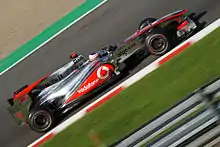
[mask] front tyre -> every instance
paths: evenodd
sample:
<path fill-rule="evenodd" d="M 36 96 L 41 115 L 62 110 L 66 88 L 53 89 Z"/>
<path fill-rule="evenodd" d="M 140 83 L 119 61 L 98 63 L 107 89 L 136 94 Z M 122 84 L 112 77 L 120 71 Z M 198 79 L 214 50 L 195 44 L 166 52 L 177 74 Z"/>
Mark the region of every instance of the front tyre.
<path fill-rule="evenodd" d="M 30 111 L 28 119 L 28 122 L 31 129 L 37 132 L 41 133 L 49 131 L 55 124 L 55 120 L 53 114 L 50 110 L 39 108 L 38 109 L 34 109 Z"/>
<path fill-rule="evenodd" d="M 146 43 L 146 47 L 149 51 L 151 54 L 159 56 L 163 55 L 168 52 L 171 48 L 171 41 L 170 43 L 168 37 L 164 36 L 166 35 L 162 33 L 153 33 L 151 34 L 150 34 L 146 37 L 145 42 Z"/>

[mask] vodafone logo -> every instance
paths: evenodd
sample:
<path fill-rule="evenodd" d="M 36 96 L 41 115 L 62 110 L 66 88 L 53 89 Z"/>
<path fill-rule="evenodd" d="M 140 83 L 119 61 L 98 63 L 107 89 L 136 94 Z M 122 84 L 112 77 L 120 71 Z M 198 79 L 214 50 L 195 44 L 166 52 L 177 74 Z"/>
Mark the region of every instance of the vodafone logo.
<path fill-rule="evenodd" d="M 86 91 L 91 88 L 97 83 L 98 83 L 99 79 L 94 80 L 93 82 L 89 83 L 82 88 L 76 91 L 79 93 L 83 93 L 82 92 Z"/>
<path fill-rule="evenodd" d="M 108 77 L 110 73 L 110 69 L 109 68 L 105 66 L 101 66 L 97 71 L 97 77 L 102 80 L 107 78 Z"/>

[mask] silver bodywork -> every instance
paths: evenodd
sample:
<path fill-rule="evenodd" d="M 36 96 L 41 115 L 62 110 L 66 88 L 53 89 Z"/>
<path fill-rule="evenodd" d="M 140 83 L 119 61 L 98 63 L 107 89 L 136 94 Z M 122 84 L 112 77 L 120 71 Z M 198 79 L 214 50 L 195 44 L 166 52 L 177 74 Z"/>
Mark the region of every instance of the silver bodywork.
<path fill-rule="evenodd" d="M 51 102 L 57 99 L 60 99 L 59 104 L 60 105 L 74 94 L 74 93 L 83 82 L 90 74 L 94 69 L 95 67 L 93 62 L 88 62 L 88 61 L 84 63 L 81 70 L 77 71 L 77 72 L 75 71 L 71 73 L 63 79 L 60 81 L 48 87 L 41 91 L 39 95 L 36 97 L 40 99 L 40 103 L 49 102 Z M 96 62 L 95 60 L 94 62 Z"/>

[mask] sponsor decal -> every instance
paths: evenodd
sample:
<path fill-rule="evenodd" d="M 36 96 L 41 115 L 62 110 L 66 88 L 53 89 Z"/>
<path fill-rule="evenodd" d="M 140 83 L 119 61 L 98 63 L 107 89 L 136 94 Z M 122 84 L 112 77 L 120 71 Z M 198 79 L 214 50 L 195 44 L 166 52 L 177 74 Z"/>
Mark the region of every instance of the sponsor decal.
<path fill-rule="evenodd" d="M 99 79 L 98 79 L 94 80 L 94 81 L 89 83 L 82 88 L 76 91 L 79 93 L 81 93 L 89 89 L 95 85 L 97 82 L 98 84 Z"/>
<path fill-rule="evenodd" d="M 109 68 L 105 66 L 101 66 L 97 71 L 97 77 L 102 80 L 106 79 L 109 75 L 110 71 L 110 69 Z"/>
<path fill-rule="evenodd" d="M 123 50 L 122 48 L 118 54 L 118 57 L 125 56 L 127 56 L 130 51 L 131 53 L 131 49 L 132 50 L 136 47 L 136 43 L 134 42 L 132 43 L 131 43 L 123 47 Z"/>

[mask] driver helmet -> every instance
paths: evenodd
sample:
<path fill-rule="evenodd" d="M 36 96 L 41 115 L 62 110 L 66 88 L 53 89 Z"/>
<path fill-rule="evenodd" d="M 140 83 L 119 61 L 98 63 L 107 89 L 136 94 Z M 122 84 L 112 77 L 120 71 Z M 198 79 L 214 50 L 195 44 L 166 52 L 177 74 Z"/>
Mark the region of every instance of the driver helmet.
<path fill-rule="evenodd" d="M 93 53 L 89 55 L 89 61 L 93 61 L 98 58 L 99 58 L 99 53 Z"/>

